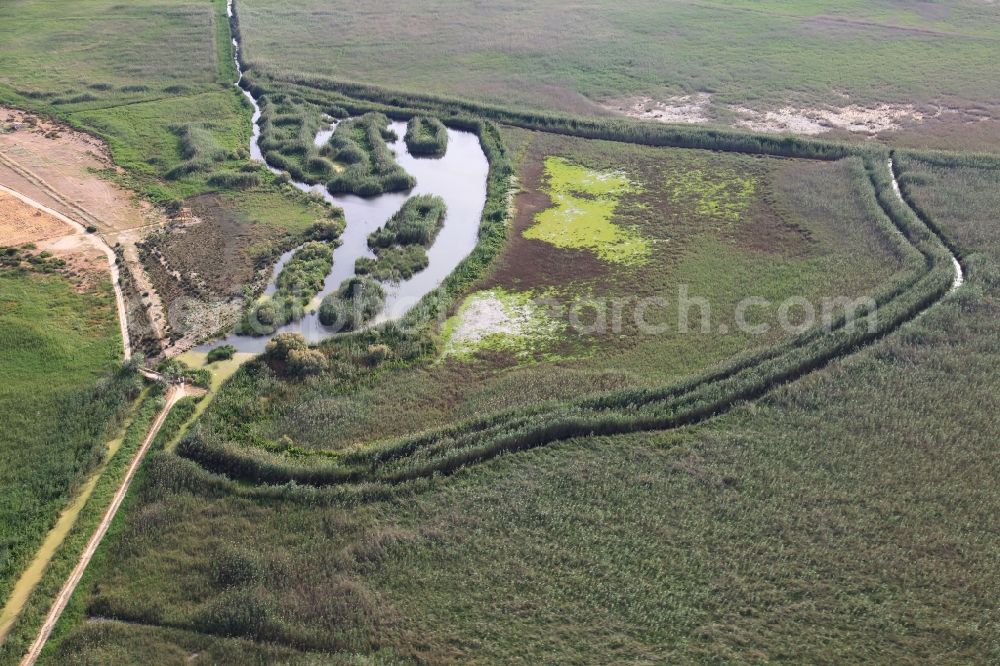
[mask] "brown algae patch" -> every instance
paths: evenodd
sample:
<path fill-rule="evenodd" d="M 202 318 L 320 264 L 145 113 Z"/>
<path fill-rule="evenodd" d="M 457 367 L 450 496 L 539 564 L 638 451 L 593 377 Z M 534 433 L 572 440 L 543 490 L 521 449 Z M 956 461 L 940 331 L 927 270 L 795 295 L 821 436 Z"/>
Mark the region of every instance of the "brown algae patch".
<path fill-rule="evenodd" d="M 535 223 L 523 232 L 525 238 L 544 241 L 560 248 L 585 249 L 595 252 L 599 258 L 610 263 L 633 265 L 645 263 L 651 251 L 650 241 L 633 229 L 620 226 L 611 222 L 623 194 L 640 191 L 640 187 L 618 171 L 599 171 L 573 164 L 561 157 L 550 157 L 545 160 L 545 172 L 548 182 L 546 190 L 554 205 L 536 214 Z"/>

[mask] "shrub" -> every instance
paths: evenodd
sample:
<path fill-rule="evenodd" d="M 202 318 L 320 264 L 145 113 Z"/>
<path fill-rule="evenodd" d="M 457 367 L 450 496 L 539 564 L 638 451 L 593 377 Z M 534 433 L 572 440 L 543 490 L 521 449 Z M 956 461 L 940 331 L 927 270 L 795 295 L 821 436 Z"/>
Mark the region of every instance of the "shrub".
<path fill-rule="evenodd" d="M 344 220 L 339 217 L 334 219 L 318 221 L 309 227 L 306 232 L 306 237 L 311 240 L 328 242 L 337 240 L 343 232 L 345 224 Z"/>
<path fill-rule="evenodd" d="M 265 348 L 265 352 L 268 356 L 277 360 L 287 361 L 290 351 L 303 350 L 309 348 L 304 338 L 301 334 L 295 333 L 283 333 L 275 336 L 268 342 Z"/>
<path fill-rule="evenodd" d="M 338 125 L 330 141 L 322 152 L 335 161 L 347 166 L 343 172 L 335 174 L 327 184 L 327 188 L 332 194 L 353 193 L 362 196 L 375 196 L 385 192 L 411 190 L 416 180 L 399 166 L 392 152 L 385 143 L 395 137 L 389 128 L 389 119 L 382 113 L 366 113 L 361 117 L 343 122 Z"/>
<path fill-rule="evenodd" d="M 369 235 L 368 244 L 376 252 L 376 259 L 364 258 L 357 260 L 355 268 L 357 273 L 366 274 L 380 281 L 396 281 L 407 279 L 428 266 L 428 258 L 425 248 L 432 244 L 443 224 L 447 208 L 442 198 L 431 195 L 420 195 L 409 198 L 384 226 Z"/>
<path fill-rule="evenodd" d="M 227 360 L 231 359 L 236 352 L 236 348 L 232 345 L 227 344 L 211 349 L 207 355 L 207 362 L 210 363 L 218 361 Z"/>
<path fill-rule="evenodd" d="M 388 220 L 384 226 L 371 234 L 368 239 L 368 246 L 374 248 L 386 248 L 396 245 L 409 245 L 418 244 L 426 247 L 431 244 L 442 226 L 446 212 L 446 205 L 441 197 L 425 194 L 409 198 L 397 212 Z"/>
<path fill-rule="evenodd" d="M 210 373 L 204 369 L 193 369 L 177 359 L 167 359 L 159 364 L 156 370 L 169 379 L 174 380 L 180 380 L 205 388 L 209 387 L 211 378 Z"/>
<path fill-rule="evenodd" d="M 208 183 L 214 186 L 226 188 L 234 188 L 243 189 L 260 186 L 261 182 L 261 177 L 257 172 L 249 173 L 225 171 L 221 171 L 215 173 L 208 178 Z"/>
<path fill-rule="evenodd" d="M 288 352 L 287 365 L 290 372 L 301 377 L 314 374 L 318 374 L 326 369 L 328 365 L 326 357 L 319 351 L 311 349 L 295 349 Z"/>
<path fill-rule="evenodd" d="M 385 293 L 380 284 L 368 277 L 357 276 L 344 281 L 336 293 L 330 294 L 323 299 L 319 312 L 319 320 L 325 326 L 334 328 L 339 331 L 351 331 L 359 328 L 376 314 L 384 303 Z"/>
<path fill-rule="evenodd" d="M 429 262 L 427 252 L 422 245 L 408 245 L 407 246 L 386 248 L 378 251 L 377 259 L 363 257 L 356 260 L 355 272 L 360 275 L 367 275 L 381 282 L 389 281 L 396 282 L 408 279 L 428 266 Z"/>
<path fill-rule="evenodd" d="M 372 344 L 367 347 L 367 361 L 373 365 L 378 365 L 392 357 L 392 352 L 388 345 L 382 344 Z"/>

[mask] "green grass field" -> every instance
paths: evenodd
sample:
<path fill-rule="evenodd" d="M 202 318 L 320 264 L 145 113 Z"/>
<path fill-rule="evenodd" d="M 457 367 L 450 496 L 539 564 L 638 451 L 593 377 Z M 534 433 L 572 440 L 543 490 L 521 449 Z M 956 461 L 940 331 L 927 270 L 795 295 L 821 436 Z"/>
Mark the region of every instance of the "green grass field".
<path fill-rule="evenodd" d="M 1000 501 L 994 489 L 997 376 L 993 324 L 998 313 L 996 271 L 1000 243 L 991 218 L 961 212 L 992 210 L 998 171 L 974 171 L 984 188 L 973 206 L 962 206 L 946 175 L 926 179 L 941 195 L 916 197 L 973 266 L 968 287 L 886 340 L 708 424 L 667 433 L 579 439 L 498 460 L 360 503 L 350 495 L 294 488 L 249 490 L 200 472 L 189 462 L 163 456 L 151 461 L 138 501 L 109 547 L 106 568 L 85 599 L 88 613 L 130 621 L 78 625 L 56 648 L 49 661 L 118 658 L 131 663 L 163 654 L 207 653 L 214 663 L 239 663 L 247 654 L 305 664 L 332 650 L 331 663 L 560 661 L 586 663 L 635 661 L 986 662 L 999 657 L 992 641 L 997 540 L 992 525 Z M 260 641 L 258 649 L 225 636 Z"/>
<path fill-rule="evenodd" d="M 6 271 L 0 278 L 0 412 L 3 416 L 3 436 L 0 442 L 4 463 L 0 475 L 0 597 L 5 598 L 17 574 L 26 563 L 76 487 L 101 458 L 115 422 L 136 391 L 134 379 L 115 372 L 121 364 L 121 341 L 110 284 L 105 283 L 92 291 L 80 294 L 60 275 L 16 274 Z"/>
<path fill-rule="evenodd" d="M 219 71 L 232 66 L 222 58 L 212 37 L 220 17 L 224 17 L 224 3 L 175 0 L 141 4 L 123 4 L 105 0 L 85 0 L 68 7 L 57 3 L 31 2 L 6 3 L 0 9 L 5 48 L 0 60 L 0 99 L 24 98 L 53 108 L 119 104 L 198 91 L 215 86 Z"/>
<path fill-rule="evenodd" d="M 360 9 L 351 3 L 334 0 L 244 0 L 238 3 L 246 60 L 260 71 L 280 76 L 285 72 L 305 73 L 419 91 L 587 114 L 602 113 L 600 101 L 646 95 L 659 99 L 698 92 L 714 94 L 712 115 L 727 123 L 726 104 L 773 110 L 786 105 L 801 106 L 891 103 L 925 106 L 930 103 L 965 109 L 1000 104 L 1000 88 L 989 57 L 1000 40 L 997 5 L 969 0 L 908 5 L 890 0 L 826 3 L 807 0 L 792 2 L 613 2 L 593 0 L 575 4 L 569 14 L 560 2 L 508 0 L 469 8 L 448 0 L 423 0 L 390 9 L 382 3 Z"/>

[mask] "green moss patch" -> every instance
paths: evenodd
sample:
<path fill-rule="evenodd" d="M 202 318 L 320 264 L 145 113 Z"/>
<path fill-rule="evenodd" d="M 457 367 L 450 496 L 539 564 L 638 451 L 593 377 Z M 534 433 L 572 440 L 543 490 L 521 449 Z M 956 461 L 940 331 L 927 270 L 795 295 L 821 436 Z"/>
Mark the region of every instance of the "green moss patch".
<path fill-rule="evenodd" d="M 548 179 L 547 191 L 554 205 L 535 216 L 535 224 L 524 232 L 525 238 L 545 241 L 558 247 L 593 250 L 602 260 L 612 263 L 630 265 L 646 263 L 651 250 L 650 241 L 632 229 L 616 225 L 612 221 L 623 194 L 636 191 L 640 188 L 622 173 L 614 171 L 597 171 L 573 164 L 560 157 L 550 157 L 545 160 L 545 172 Z"/>
<path fill-rule="evenodd" d="M 672 202 L 685 206 L 700 216 L 728 223 L 738 223 L 750 204 L 757 189 L 757 182 L 755 178 L 730 169 L 715 170 L 710 172 L 699 168 L 678 170 L 667 177 L 666 182 Z"/>

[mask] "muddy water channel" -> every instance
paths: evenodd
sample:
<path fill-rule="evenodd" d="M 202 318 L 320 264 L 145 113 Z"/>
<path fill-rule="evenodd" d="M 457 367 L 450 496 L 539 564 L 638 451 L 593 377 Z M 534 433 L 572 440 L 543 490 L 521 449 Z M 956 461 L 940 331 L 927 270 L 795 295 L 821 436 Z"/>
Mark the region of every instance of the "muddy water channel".
<path fill-rule="evenodd" d="M 333 254 L 333 266 L 325 280 L 322 292 L 308 307 L 304 318 L 280 328 L 277 332 L 299 332 L 313 344 L 337 332 L 320 324 L 317 312 L 322 297 L 335 291 L 346 278 L 353 277 L 356 258 L 373 256 L 367 245 L 367 237 L 386 222 L 402 205 L 408 197 L 419 194 L 433 194 L 443 198 L 447 206 L 447 212 L 442 229 L 428 251 L 429 266 L 402 283 L 383 283 L 386 293 L 385 305 L 373 323 L 399 319 L 425 295 L 437 287 L 475 247 L 483 208 L 485 204 L 488 163 L 476 135 L 468 132 L 448 129 L 448 148 L 442 158 L 420 158 L 410 155 L 403 139 L 406 129 L 405 122 L 392 122 L 391 126 L 398 138 L 389 144 L 401 166 L 416 179 L 415 189 L 404 193 L 388 193 L 367 199 L 353 195 L 330 195 L 323 185 L 312 185 L 292 180 L 296 188 L 321 196 L 332 205 L 343 209 L 347 225 Z M 235 334 L 200 346 L 203 351 L 222 343 L 232 344 L 241 352 L 261 352 L 271 336 L 255 337 Z M 252 135 L 250 149 L 252 159 L 266 164 L 258 144 L 260 136 L 260 107 L 251 94 L 240 88 L 254 108 Z M 295 250 L 284 253 L 275 268 L 264 294 L 274 293 L 274 279 Z M 316 139 L 317 146 L 325 143 L 332 134 L 333 125 L 320 129 Z M 275 173 L 283 172 L 267 165 Z M 238 53 L 239 45 L 234 39 L 234 45 Z M 237 71 L 242 75 L 237 57 Z"/>

